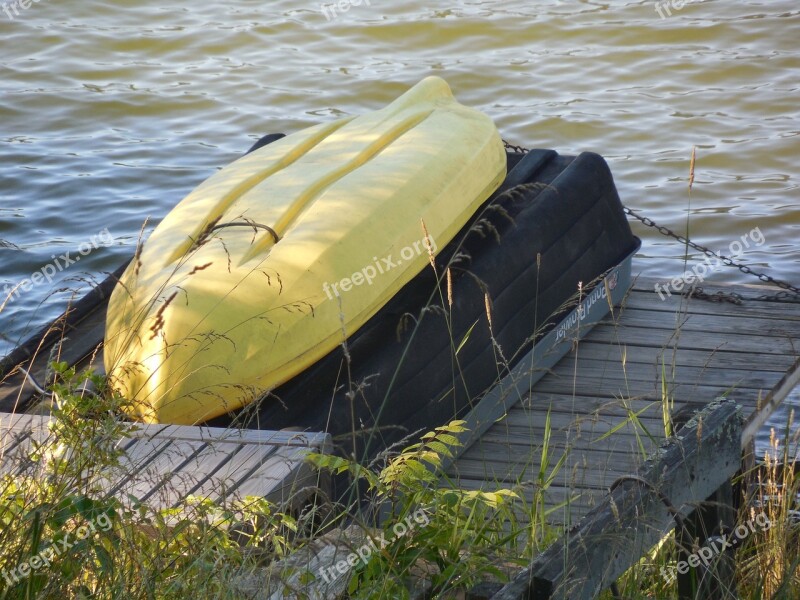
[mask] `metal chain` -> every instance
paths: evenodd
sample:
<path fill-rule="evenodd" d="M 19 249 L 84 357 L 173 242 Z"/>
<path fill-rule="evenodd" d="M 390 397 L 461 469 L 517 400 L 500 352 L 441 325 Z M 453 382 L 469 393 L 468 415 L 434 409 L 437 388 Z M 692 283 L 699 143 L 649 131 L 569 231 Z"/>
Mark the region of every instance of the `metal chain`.
<path fill-rule="evenodd" d="M 503 139 L 504 148 L 513 152 L 521 154 L 527 154 L 530 150 L 526 148 L 520 146 L 514 145 Z"/>
<path fill-rule="evenodd" d="M 656 224 L 653 220 L 638 214 L 630 208 L 623 206 L 625 213 L 635 218 L 648 227 L 656 229 L 659 233 L 672 238 L 699 251 L 707 256 L 717 258 L 725 265 L 734 267 L 743 273 L 753 276 L 766 283 L 772 284 L 784 290 L 775 294 L 762 294 L 754 299 L 770 302 L 787 302 L 800 303 L 800 288 L 757 271 L 726 256 L 715 252 L 706 247 L 696 243 L 681 235 L 674 232 L 668 228 Z M 688 293 L 700 298 L 718 302 L 723 300 L 741 305 L 743 298 L 740 294 L 720 292 L 710 295 L 703 292 L 701 287 L 698 295 L 696 288 Z"/>
<path fill-rule="evenodd" d="M 663 235 L 670 237 L 710 257 L 718 258 L 725 265 L 735 267 L 743 273 L 753 276 L 766 283 L 772 284 L 784 290 L 774 294 L 763 294 L 753 299 L 770 302 L 787 302 L 800 303 L 800 288 L 760 272 L 755 271 L 748 266 L 737 262 L 730 258 L 715 252 L 706 247 L 694 242 L 683 236 L 674 232 L 668 228 L 657 224 L 651 219 L 641 215 L 623 204 L 623 209 L 626 214 L 633 217 L 646 226 L 654 229 Z M 687 295 L 715 302 L 730 302 L 736 304 L 742 304 L 744 298 L 739 294 L 734 293 L 718 292 L 711 294 L 704 292 L 702 288 L 695 287 L 688 291 Z M 503 139 L 505 148 L 514 152 L 524 154 L 528 153 L 529 149 L 511 144 Z"/>
<path fill-rule="evenodd" d="M 726 302 L 738 305 L 743 305 L 745 298 L 740 294 L 733 292 L 728 292 L 718 291 L 714 293 L 706 293 L 703 288 L 698 286 L 694 286 L 685 294 L 689 297 L 695 297 L 699 299 L 717 303 Z"/>

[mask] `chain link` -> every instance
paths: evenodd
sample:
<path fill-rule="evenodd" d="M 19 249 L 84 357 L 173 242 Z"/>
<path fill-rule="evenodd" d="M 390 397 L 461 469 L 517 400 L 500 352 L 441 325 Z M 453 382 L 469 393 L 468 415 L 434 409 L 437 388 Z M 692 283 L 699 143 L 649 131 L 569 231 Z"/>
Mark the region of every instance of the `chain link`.
<path fill-rule="evenodd" d="M 527 154 L 530 150 L 526 148 L 520 146 L 514 145 L 505 140 L 503 142 L 505 149 L 516 153 L 523 154 Z"/>
<path fill-rule="evenodd" d="M 657 224 L 651 219 L 641 215 L 623 204 L 623 209 L 626 214 L 633 217 L 646 226 L 654 229 L 663 235 L 670 237 L 706 255 L 720 260 L 723 264 L 736 268 L 743 273 L 755 277 L 763 282 L 777 286 L 783 290 L 774 294 L 762 294 L 754 299 L 771 302 L 785 302 L 800 303 L 800 288 L 760 272 L 755 271 L 748 266 L 737 262 L 731 258 L 715 252 L 706 247 L 692 241 L 686 237 L 676 233 L 668 228 Z M 744 299 L 740 294 L 723 292 L 709 293 L 704 292 L 702 288 L 695 287 L 686 292 L 687 295 L 715 302 L 730 302 L 734 304 L 741 305 Z M 524 154 L 528 153 L 529 149 L 511 144 L 503 139 L 505 148 L 513 152 Z"/>
<path fill-rule="evenodd" d="M 725 302 L 737 305 L 744 305 L 744 297 L 738 293 L 718 291 L 714 293 L 706 293 L 703 288 L 698 286 L 694 286 L 686 293 L 687 297 L 694 297 L 703 300 L 720 303 Z"/>

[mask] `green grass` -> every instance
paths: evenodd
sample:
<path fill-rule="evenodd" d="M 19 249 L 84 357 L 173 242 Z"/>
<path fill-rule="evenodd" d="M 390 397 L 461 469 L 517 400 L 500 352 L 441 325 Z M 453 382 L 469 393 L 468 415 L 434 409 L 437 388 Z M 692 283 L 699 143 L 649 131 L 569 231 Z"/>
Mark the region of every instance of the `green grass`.
<path fill-rule="evenodd" d="M 49 433 L 26 453 L 3 461 L 7 469 L 0 482 L 0 599 L 65 598 L 238 598 L 237 582 L 255 576 L 271 563 L 303 548 L 318 531 L 319 525 L 284 513 L 266 501 L 253 498 L 225 506 L 190 498 L 171 510 L 157 510 L 131 497 L 121 499 L 107 494 L 108 482 L 123 476 L 121 444 L 138 426 L 121 419 L 125 402 L 106 387 L 103 377 L 76 373 L 65 364 L 55 364 L 55 382 L 50 389 L 53 419 Z M 487 579 L 501 579 L 525 562 L 539 545 L 526 548 L 528 530 L 511 506 L 520 497 L 514 490 L 470 491 L 440 484 L 435 468 L 459 444 L 455 435 L 464 429 L 458 421 L 423 435 L 421 440 L 371 470 L 341 457 L 314 454 L 308 459 L 321 470 L 349 474 L 367 487 L 368 510 L 338 504 L 323 525 L 328 527 L 354 522 L 388 543 L 355 567 L 348 586 L 351 598 L 404 597 L 408 574 L 425 565 L 433 593 L 440 596 Z M 364 515 L 376 515 L 382 507 L 391 515 L 381 523 Z M 544 520 L 538 520 L 537 541 L 553 538 L 544 532 Z M 81 391 L 87 378 L 99 389 L 96 395 Z M 305 580 L 321 575 L 309 571 Z"/>
<path fill-rule="evenodd" d="M 243 582 L 264 579 L 277 590 L 292 578 L 305 583 L 323 575 L 311 568 L 281 572 L 278 560 L 303 550 L 319 535 L 331 529 L 355 524 L 373 540 L 374 551 L 365 551 L 345 580 L 348 598 L 405 598 L 425 580 L 429 598 L 450 598 L 482 581 L 505 581 L 562 533 L 551 522 L 560 507 L 548 508 L 548 489 L 570 462 L 570 447 L 559 454 L 551 445 L 555 433 L 549 411 L 540 443 L 533 453 L 538 457 L 533 481 L 518 481 L 482 491 L 461 489 L 439 472 L 438 467 L 457 450 L 464 423 L 454 422 L 431 431 L 398 452 L 384 454 L 368 466 L 332 455 L 312 455 L 309 459 L 318 470 L 347 476 L 364 491 L 362 503 L 328 505 L 323 519 L 317 512 L 293 516 L 257 497 L 221 505 L 191 497 L 173 509 L 158 510 L 133 498 L 108 496 L 108 481 L 124 475 L 121 445 L 139 426 L 122 418 L 126 402 L 107 387 L 104 378 L 75 370 L 56 362 L 48 392 L 53 419 L 49 434 L 32 445 L 28 453 L 3 460 L 6 470 L 0 481 L 0 599 L 65 598 L 241 598 Z M 749 535 L 736 550 L 735 579 L 741 598 L 792 598 L 800 596 L 800 529 L 793 517 L 800 486 L 792 459 L 797 439 L 773 440 L 775 457 L 767 457 L 765 465 L 741 476 L 745 493 L 737 523 L 745 523 L 764 513 L 772 526 Z M 677 561 L 677 544 L 672 534 L 617 582 L 622 598 L 667 598 L 676 594 L 675 582 L 663 579 Z M 626 421 L 652 441 L 640 418 L 640 413 L 624 398 L 619 405 L 628 409 Z M 665 401 L 656 400 L 651 408 L 661 414 Z M 91 381 L 97 393 L 85 392 L 85 381 Z M 32 565 L 30 574 L 20 572 L 20 565 Z M 621 428 L 617 425 L 602 437 L 615 435 Z"/>

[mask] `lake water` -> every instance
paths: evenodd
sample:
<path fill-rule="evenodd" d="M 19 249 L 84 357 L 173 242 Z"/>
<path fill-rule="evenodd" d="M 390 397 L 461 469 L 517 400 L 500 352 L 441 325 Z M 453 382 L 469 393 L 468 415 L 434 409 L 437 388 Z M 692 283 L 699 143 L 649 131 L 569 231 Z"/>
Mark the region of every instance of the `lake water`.
<path fill-rule="evenodd" d="M 0 355 L 62 310 L 67 295 L 85 289 L 87 279 L 114 268 L 131 253 L 145 218 L 153 225 L 184 195 L 217 168 L 235 159 L 265 132 L 292 132 L 315 123 L 379 108 L 426 75 L 437 74 L 447 79 L 460 101 L 489 113 L 509 142 L 567 152 L 596 151 L 608 158 L 624 203 L 668 226 L 683 229 L 689 210 L 691 237 L 719 252 L 757 227 L 765 242 L 742 253 L 742 262 L 800 284 L 798 159 L 800 150 L 800 8 L 796 0 L 723 0 L 660 2 L 517 0 L 431 2 L 375 0 L 344 0 L 336 5 L 290 0 L 208 2 L 35 0 L 27 9 L 12 0 L 0 0 L 0 240 L 0 288 L 14 285 L 52 262 L 64 269 L 14 299 L 0 315 Z M 634 223 L 633 227 L 644 243 L 635 267 L 666 279 L 683 272 L 683 247 Z M 690 203 L 687 185 L 691 147 L 697 146 L 696 178 Z M 742 273 L 726 268 L 709 279 L 748 282 Z M 66 267 L 58 258 L 66 251 L 81 261 Z"/>

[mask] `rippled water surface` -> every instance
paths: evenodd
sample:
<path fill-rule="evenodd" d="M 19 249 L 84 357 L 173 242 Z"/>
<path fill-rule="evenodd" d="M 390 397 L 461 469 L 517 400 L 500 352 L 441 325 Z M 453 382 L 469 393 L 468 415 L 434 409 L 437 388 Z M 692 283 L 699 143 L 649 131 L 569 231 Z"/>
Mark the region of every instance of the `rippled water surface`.
<path fill-rule="evenodd" d="M 461 102 L 482 109 L 494 119 L 506 139 L 526 146 L 551 147 L 565 154 L 593 149 L 608 158 L 624 202 L 667 226 L 683 228 L 690 210 L 692 237 L 720 251 L 758 226 L 765 243 L 744 252 L 742 262 L 800 283 L 798 160 L 800 145 L 800 7 L 795 0 L 690 0 L 681 11 L 666 5 L 660 18 L 654 2 L 528 1 L 515 0 L 434 2 L 374 0 L 354 3 L 334 16 L 317 2 L 290 0 L 208 2 L 44 0 L 16 10 L 6 1 L 0 15 L 0 286 L 13 286 L 64 253 L 90 249 L 92 239 L 108 228 L 110 245 L 98 244 L 72 265 L 11 301 L 0 315 L 0 355 L 60 311 L 69 292 L 52 292 L 58 288 L 81 289 L 83 279 L 114 268 L 131 253 L 146 216 L 151 227 L 182 197 L 217 168 L 239 156 L 260 134 L 295 131 L 308 125 L 379 108 L 427 74 L 444 76 Z M 666 278 L 683 272 L 683 248 L 634 223 L 644 244 L 635 269 Z M 691 201 L 686 191 L 691 147 L 697 146 L 696 177 Z M 744 275 L 728 269 L 714 275 L 719 280 L 745 281 Z"/>

